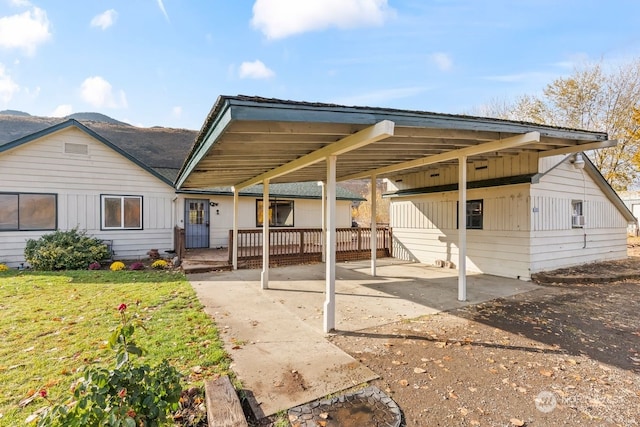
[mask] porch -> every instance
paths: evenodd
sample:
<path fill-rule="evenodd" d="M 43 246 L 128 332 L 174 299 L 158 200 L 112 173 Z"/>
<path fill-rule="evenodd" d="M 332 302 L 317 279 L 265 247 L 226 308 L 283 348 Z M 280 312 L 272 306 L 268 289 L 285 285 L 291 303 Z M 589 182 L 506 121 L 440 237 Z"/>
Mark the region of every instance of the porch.
<path fill-rule="evenodd" d="M 269 267 L 317 263 L 323 261 L 323 230 L 318 228 L 269 229 Z M 185 273 L 194 273 L 219 270 L 232 270 L 232 263 L 233 231 L 229 230 L 229 247 L 215 248 L 185 248 L 184 228 L 176 228 L 176 251 Z M 336 229 L 336 260 L 340 262 L 371 259 L 371 229 L 367 228 L 353 227 Z M 262 267 L 262 229 L 244 229 L 238 231 L 238 269 L 256 269 Z M 392 257 L 392 230 L 388 227 L 377 227 L 376 232 L 376 258 Z"/>

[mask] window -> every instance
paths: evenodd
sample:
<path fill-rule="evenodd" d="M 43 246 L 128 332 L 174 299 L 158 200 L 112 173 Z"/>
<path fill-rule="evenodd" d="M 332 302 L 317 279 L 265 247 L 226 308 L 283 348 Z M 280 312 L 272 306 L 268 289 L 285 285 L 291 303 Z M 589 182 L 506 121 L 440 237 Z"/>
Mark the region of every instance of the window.
<path fill-rule="evenodd" d="M 0 231 L 6 231 L 49 230 L 55 230 L 57 227 L 57 194 L 11 193 L 0 193 Z"/>
<path fill-rule="evenodd" d="M 483 199 L 477 200 L 470 200 L 466 202 L 466 229 L 483 229 Z M 456 228 L 460 227 L 458 226 L 459 221 L 458 220 Z"/>
<path fill-rule="evenodd" d="M 571 204 L 572 218 L 571 225 L 572 223 L 572 228 L 583 228 L 585 224 L 584 217 L 583 204 L 583 200 L 572 200 Z"/>
<path fill-rule="evenodd" d="M 294 227 L 294 201 L 278 200 L 269 200 L 269 226 L 278 227 Z M 256 207 L 256 227 L 262 227 L 263 223 L 262 211 L 263 209 L 263 200 L 257 200 Z"/>
<path fill-rule="evenodd" d="M 101 198 L 102 206 L 101 210 L 102 214 L 102 229 L 142 229 L 142 196 L 127 196 L 103 195 Z"/>

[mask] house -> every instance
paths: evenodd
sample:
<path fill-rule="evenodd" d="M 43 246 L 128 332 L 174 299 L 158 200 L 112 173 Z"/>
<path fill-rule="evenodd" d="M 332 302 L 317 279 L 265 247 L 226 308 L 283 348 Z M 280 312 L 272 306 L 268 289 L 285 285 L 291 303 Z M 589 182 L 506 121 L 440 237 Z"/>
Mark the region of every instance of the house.
<path fill-rule="evenodd" d="M 175 191 L 173 180 L 195 137 L 196 132 L 161 128 L 140 128 L 91 122 L 85 124 L 73 119 L 57 122 L 53 119 L 20 118 L 3 116 L 0 120 L 0 129 L 5 129 L 0 140 L 0 261 L 14 267 L 24 263 L 24 247 L 28 239 L 36 239 L 49 231 L 76 228 L 86 230 L 87 234 L 111 242 L 115 257 L 119 259 L 137 259 L 145 257 L 150 249 L 157 249 L 161 252 L 175 250 L 174 226 L 186 228 L 187 248 L 227 247 L 232 218 L 229 207 L 234 195 L 228 188 L 211 188 L 195 192 Z M 275 227 L 321 227 L 321 188 L 314 182 L 272 186 L 269 201 Z M 248 188 L 239 195 L 243 208 L 239 220 L 239 228 L 256 228 L 261 220 L 262 191 Z M 341 188 L 339 223 L 345 227 L 351 226 L 351 202 L 361 198 Z"/>
<path fill-rule="evenodd" d="M 635 218 L 583 152 L 616 145 L 604 133 L 495 119 L 404 110 L 289 101 L 245 96 L 220 96 L 214 105 L 176 181 L 179 190 L 196 190 L 205 186 L 236 186 L 240 188 L 260 182 L 336 181 L 386 178 L 390 186 L 394 257 L 430 264 L 452 264 L 460 270 L 460 299 L 464 300 L 466 271 L 474 271 L 529 280 L 532 273 L 589 262 L 626 257 L 626 229 Z M 246 155 L 259 148 L 265 153 L 262 159 L 251 159 Z"/>

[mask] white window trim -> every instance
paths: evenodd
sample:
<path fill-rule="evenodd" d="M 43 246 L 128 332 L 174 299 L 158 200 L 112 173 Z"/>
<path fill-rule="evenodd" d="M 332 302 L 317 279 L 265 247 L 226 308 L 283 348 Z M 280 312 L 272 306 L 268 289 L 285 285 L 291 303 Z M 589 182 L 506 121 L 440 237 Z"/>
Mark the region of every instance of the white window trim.
<path fill-rule="evenodd" d="M 584 207 L 585 207 L 584 200 L 575 200 L 571 200 L 571 228 L 584 228 L 585 224 Z M 575 207 L 579 204 L 580 206 L 580 214 L 577 214 Z"/>
<path fill-rule="evenodd" d="M 101 204 L 100 208 L 101 218 L 101 230 L 143 230 L 143 197 L 136 195 L 120 195 L 102 194 L 101 197 Z M 140 226 L 138 227 L 124 227 L 124 199 L 138 199 L 140 202 L 140 216 L 139 220 Z M 121 220 L 121 225 L 118 227 L 108 227 L 105 223 L 106 219 L 105 210 L 105 198 L 120 198 Z"/>

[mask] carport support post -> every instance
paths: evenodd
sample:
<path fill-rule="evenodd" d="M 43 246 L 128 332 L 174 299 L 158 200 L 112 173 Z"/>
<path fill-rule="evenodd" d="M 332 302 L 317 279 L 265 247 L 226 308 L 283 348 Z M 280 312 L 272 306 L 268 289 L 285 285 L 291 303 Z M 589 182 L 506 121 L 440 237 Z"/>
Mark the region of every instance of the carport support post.
<path fill-rule="evenodd" d="M 270 247 L 269 224 L 270 220 L 269 215 L 269 207 L 270 203 L 269 198 L 269 179 L 265 179 L 263 182 L 263 207 L 262 211 L 263 231 L 262 247 L 263 251 L 263 262 L 261 277 L 261 285 L 262 289 L 268 289 L 269 273 L 269 257 Z"/>
<path fill-rule="evenodd" d="M 321 224 L 322 230 L 321 234 L 322 252 L 322 262 L 326 262 L 326 186 L 323 181 L 319 181 L 318 184 L 321 188 Z"/>
<path fill-rule="evenodd" d="M 335 286 L 336 252 L 336 156 L 332 155 L 326 158 L 327 169 L 326 194 L 327 198 L 326 205 L 326 259 L 325 266 L 326 270 L 325 277 L 326 285 L 323 322 L 324 328 L 324 332 L 327 333 L 335 329 Z"/>
<path fill-rule="evenodd" d="M 371 200 L 371 217 L 370 226 L 371 234 L 370 238 L 371 254 L 371 276 L 376 277 L 377 235 L 377 223 L 376 219 L 377 213 L 377 176 L 372 174 L 371 179 L 371 190 L 370 194 Z"/>
<path fill-rule="evenodd" d="M 458 301 L 466 301 L 466 230 L 467 226 L 466 221 L 466 202 L 467 196 L 466 192 L 467 188 L 467 156 L 461 155 L 458 160 L 459 166 L 459 181 L 458 185 L 459 189 L 458 216 L 458 249 L 459 253 L 458 266 L 459 275 L 458 282 Z"/>
<path fill-rule="evenodd" d="M 232 241 L 232 264 L 233 270 L 237 270 L 238 266 L 238 226 L 239 204 L 239 193 L 238 188 L 232 187 L 233 195 L 233 216 Z"/>

